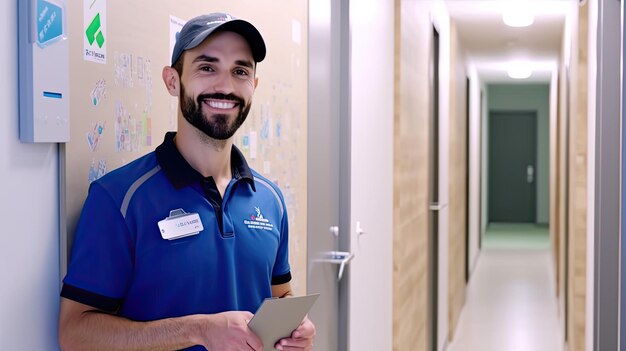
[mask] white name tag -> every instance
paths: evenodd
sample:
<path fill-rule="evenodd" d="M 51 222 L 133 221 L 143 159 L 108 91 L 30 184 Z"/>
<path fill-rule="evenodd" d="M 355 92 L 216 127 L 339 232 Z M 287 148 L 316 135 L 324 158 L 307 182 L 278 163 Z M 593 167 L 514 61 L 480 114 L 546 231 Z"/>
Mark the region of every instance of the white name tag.
<path fill-rule="evenodd" d="M 170 211 L 170 216 L 158 222 L 158 226 L 162 235 L 163 239 L 170 240 L 177 239 L 197 234 L 204 229 L 200 218 L 197 213 L 186 213 L 182 208 Z"/>

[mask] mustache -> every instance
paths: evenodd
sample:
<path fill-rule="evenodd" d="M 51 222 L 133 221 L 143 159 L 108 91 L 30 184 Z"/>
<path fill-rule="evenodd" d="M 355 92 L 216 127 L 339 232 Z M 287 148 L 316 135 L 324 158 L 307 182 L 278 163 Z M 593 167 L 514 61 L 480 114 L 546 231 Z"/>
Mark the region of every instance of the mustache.
<path fill-rule="evenodd" d="M 237 102 L 240 106 L 244 106 L 245 102 L 242 98 L 233 94 L 232 94 L 213 93 L 215 94 L 201 94 L 197 96 L 197 101 L 199 105 L 206 99 L 228 100 Z"/>

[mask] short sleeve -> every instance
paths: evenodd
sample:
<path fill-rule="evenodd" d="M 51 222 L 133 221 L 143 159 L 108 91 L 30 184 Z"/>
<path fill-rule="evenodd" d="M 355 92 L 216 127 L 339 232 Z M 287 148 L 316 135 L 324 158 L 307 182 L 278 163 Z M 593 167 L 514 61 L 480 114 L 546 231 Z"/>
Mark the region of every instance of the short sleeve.
<path fill-rule="evenodd" d="M 64 284 L 61 296 L 104 310 L 116 310 L 121 304 L 130 285 L 133 269 L 134 244 L 126 223 L 117 204 L 111 196 L 97 181 L 91 185 L 77 225 L 67 274 L 64 280 Z"/>
<path fill-rule="evenodd" d="M 283 201 L 282 205 L 284 209 L 280 227 L 280 240 L 275 263 L 272 274 L 272 285 L 277 285 L 286 283 L 291 280 L 291 275 L 289 261 L 289 245 L 288 240 L 289 236 L 288 221 L 288 217 L 286 207 Z"/>

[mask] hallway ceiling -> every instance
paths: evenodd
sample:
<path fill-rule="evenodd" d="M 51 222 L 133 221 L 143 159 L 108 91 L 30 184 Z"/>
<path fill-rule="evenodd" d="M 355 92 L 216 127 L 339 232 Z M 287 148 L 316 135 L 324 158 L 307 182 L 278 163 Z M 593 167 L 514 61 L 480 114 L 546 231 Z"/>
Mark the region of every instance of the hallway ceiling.
<path fill-rule="evenodd" d="M 457 26 L 458 35 L 470 62 L 474 63 L 482 80 L 486 82 L 524 83 L 531 82 L 549 82 L 552 70 L 556 68 L 561 48 L 561 43 L 566 15 L 572 6 L 572 0 L 523 0 L 524 7 L 531 9 L 535 16 L 533 25 L 527 27 L 517 28 L 508 26 L 503 23 L 502 14 L 505 8 L 511 4 L 513 0 L 445 0 L 450 16 Z M 508 77 L 506 70 L 512 61 L 520 61 L 529 62 L 533 67 L 533 73 L 528 79 L 515 80 Z"/>

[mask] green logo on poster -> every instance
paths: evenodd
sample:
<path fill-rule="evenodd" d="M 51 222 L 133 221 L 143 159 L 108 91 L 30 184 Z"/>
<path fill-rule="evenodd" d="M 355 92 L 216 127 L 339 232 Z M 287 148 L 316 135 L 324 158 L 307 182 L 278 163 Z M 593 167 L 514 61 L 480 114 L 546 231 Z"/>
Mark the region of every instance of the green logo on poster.
<path fill-rule="evenodd" d="M 86 30 L 86 35 L 90 45 L 94 45 L 93 44 L 95 40 L 101 49 L 105 40 L 101 30 L 100 14 L 98 13 L 94 18 Z"/>

